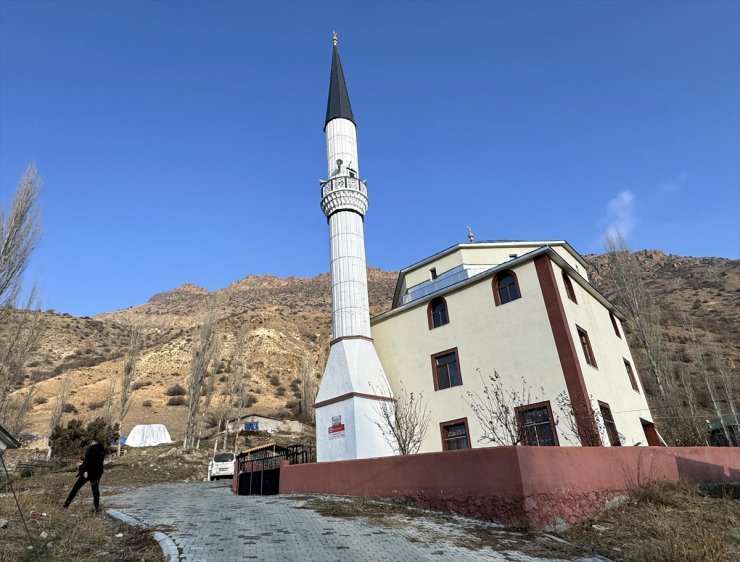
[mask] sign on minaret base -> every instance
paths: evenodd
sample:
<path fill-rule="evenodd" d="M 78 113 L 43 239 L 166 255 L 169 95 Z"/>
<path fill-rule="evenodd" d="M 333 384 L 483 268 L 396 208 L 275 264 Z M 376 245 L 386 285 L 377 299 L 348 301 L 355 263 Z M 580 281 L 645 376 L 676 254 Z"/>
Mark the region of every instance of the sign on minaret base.
<path fill-rule="evenodd" d="M 315 406 L 316 422 L 317 462 L 388 456 L 395 454 L 377 424 L 382 424 L 381 401 L 393 402 L 393 397 L 373 344 L 369 339 L 344 339 L 332 345 Z"/>

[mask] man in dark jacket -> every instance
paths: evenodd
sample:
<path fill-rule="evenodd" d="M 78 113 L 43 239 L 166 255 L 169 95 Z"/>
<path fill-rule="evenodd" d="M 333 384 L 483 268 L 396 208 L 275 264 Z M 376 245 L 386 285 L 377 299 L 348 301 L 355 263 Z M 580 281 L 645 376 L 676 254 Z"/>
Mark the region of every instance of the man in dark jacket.
<path fill-rule="evenodd" d="M 103 473 L 103 463 L 106 452 L 105 448 L 97 440 L 93 439 L 90 446 L 86 449 L 83 461 L 81 463 L 78 470 L 78 478 L 63 505 L 64 509 L 68 507 L 80 489 L 86 482 L 90 482 L 93 494 L 93 501 L 96 512 L 99 512 L 99 501 L 100 497 L 99 488 L 99 481 Z"/>

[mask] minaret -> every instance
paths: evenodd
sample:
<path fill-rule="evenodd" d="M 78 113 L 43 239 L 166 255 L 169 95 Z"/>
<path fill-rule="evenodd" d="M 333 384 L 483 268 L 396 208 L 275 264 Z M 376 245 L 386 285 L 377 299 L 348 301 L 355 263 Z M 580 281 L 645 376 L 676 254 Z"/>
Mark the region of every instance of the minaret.
<path fill-rule="evenodd" d="M 315 404 L 316 420 L 317 458 L 319 462 L 393 455 L 393 451 L 374 422 L 380 420 L 379 407 L 382 401 L 393 402 L 392 393 L 371 339 L 363 224 L 368 205 L 366 182 L 360 180 L 356 136 L 356 127 L 337 47 L 337 33 L 333 37 L 333 52 L 328 103 L 324 130 L 326 135 L 328 179 L 321 182 L 321 207 L 329 224 L 333 338 L 326 366 Z"/>

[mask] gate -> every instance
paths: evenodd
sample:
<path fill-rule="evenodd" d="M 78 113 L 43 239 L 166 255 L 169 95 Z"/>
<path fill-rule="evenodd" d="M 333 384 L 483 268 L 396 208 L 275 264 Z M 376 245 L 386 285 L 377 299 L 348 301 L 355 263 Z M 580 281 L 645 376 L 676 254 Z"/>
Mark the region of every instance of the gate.
<path fill-rule="evenodd" d="M 234 478 L 232 484 L 232 491 L 239 495 L 276 495 L 279 491 L 280 464 L 286 460 L 291 464 L 300 464 L 314 461 L 313 449 L 300 445 L 280 446 L 272 442 L 243 451 L 236 457 Z"/>

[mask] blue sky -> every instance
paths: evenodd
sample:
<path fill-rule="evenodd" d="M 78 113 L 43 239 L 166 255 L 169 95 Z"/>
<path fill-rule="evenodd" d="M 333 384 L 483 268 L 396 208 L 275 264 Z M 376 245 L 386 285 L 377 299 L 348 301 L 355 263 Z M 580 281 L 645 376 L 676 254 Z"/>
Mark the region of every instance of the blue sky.
<path fill-rule="evenodd" d="M 634 249 L 651 248 L 681 255 L 740 257 L 740 2 L 417 2 L 397 3 L 111 2 L 27 2 L 0 0 L 0 201 L 6 207 L 26 161 L 35 160 L 45 181 L 42 203 L 43 239 L 29 272 L 41 285 L 44 307 L 83 316 L 130 306 L 189 281 L 213 291 L 249 274 L 312 275 L 328 270 L 328 232 L 319 204 L 319 179 L 326 175 L 323 132 L 333 29 L 340 33 L 340 49 L 358 129 L 359 157 L 371 200 L 365 231 L 369 265 L 395 270 L 464 240 L 469 224 L 478 239 L 566 239 L 581 253 L 601 252 L 603 232 L 618 224 Z"/>

